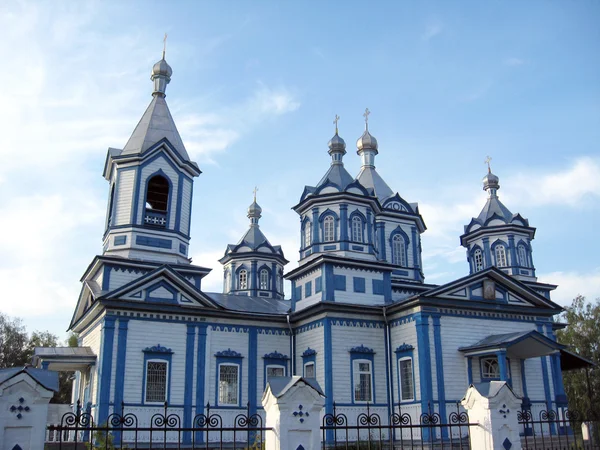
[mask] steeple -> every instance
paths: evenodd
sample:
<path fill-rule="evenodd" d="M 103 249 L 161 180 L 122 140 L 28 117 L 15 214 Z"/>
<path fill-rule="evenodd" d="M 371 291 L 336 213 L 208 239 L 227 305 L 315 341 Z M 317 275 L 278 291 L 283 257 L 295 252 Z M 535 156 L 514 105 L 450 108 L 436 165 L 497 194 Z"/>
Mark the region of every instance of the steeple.
<path fill-rule="evenodd" d="M 338 126 L 339 116 L 336 115 L 333 122 L 335 125 L 335 133 L 328 143 L 329 148 L 328 153 L 331 157 L 331 166 L 319 182 L 316 187 L 316 190 L 328 183 L 330 183 L 334 185 L 342 191 L 350 184 L 354 181 L 352 177 L 345 168 L 343 162 L 343 157 L 346 153 L 346 145 L 344 140 L 339 135 Z"/>
<path fill-rule="evenodd" d="M 369 133 L 368 123 L 370 112 L 367 107 L 363 116 L 365 119 L 365 130 L 361 137 L 357 140 L 357 154 L 360 155 L 362 162 L 361 169 L 356 179 L 365 187 L 373 189 L 376 196 L 382 202 L 395 194 L 392 190 L 376 171 L 374 162 L 375 157 L 378 153 L 378 141 Z"/>
<path fill-rule="evenodd" d="M 499 199 L 498 192 L 500 188 L 499 177 L 492 173 L 490 163 L 492 159 L 488 156 L 485 161 L 488 167 L 487 174 L 482 178 L 483 188 L 488 194 L 487 201 L 477 218 L 473 218 L 465 228 L 465 232 L 461 237 L 461 243 L 467 250 L 467 256 L 471 273 L 478 272 L 490 266 L 494 266 L 524 281 L 536 281 L 535 270 L 533 263 L 531 242 L 535 235 L 535 228 L 530 227 L 528 221 L 519 214 L 513 214 Z"/>

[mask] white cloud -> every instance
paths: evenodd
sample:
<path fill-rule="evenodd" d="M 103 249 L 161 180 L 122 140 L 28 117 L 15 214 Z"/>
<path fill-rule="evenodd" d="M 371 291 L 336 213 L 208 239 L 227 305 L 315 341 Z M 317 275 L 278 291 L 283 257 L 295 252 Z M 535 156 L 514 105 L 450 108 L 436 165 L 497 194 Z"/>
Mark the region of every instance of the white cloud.
<path fill-rule="evenodd" d="M 511 57 L 507 58 L 503 61 L 504 65 L 509 66 L 520 66 L 525 64 L 526 62 L 525 60 L 515 57 Z"/>
<path fill-rule="evenodd" d="M 559 271 L 546 274 L 542 274 L 538 276 L 538 281 L 558 285 L 558 288 L 551 294 L 554 301 L 559 304 L 565 306 L 570 306 L 573 299 L 578 295 L 584 295 L 588 301 L 592 301 L 600 297 L 600 267 L 590 272 L 563 272 Z"/>

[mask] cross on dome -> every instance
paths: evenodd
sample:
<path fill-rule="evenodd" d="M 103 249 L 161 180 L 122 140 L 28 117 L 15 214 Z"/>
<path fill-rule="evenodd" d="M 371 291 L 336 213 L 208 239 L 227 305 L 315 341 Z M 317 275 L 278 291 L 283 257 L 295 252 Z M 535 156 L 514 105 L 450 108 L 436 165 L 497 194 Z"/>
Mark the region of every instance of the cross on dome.
<path fill-rule="evenodd" d="M 490 163 L 492 159 L 493 158 L 488 155 L 484 161 L 484 164 L 487 164 L 488 168 L 488 173 L 491 173 L 491 167 Z"/>
<path fill-rule="evenodd" d="M 333 123 L 335 124 L 335 133 L 338 134 L 338 122 L 340 118 L 336 113 Z"/>
<path fill-rule="evenodd" d="M 366 130 L 368 130 L 368 121 L 369 116 L 371 113 L 369 109 L 367 108 L 366 108 L 364 113 L 363 116 L 365 118 L 365 122 Z"/>

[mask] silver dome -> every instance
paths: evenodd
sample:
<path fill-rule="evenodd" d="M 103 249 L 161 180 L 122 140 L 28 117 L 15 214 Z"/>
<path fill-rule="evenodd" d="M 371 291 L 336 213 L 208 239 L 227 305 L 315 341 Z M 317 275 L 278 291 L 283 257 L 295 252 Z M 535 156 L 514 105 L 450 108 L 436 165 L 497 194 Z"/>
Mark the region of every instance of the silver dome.
<path fill-rule="evenodd" d="M 495 175 L 489 171 L 483 178 L 482 180 L 483 184 L 483 188 L 484 190 L 493 189 L 499 189 L 499 177 Z"/>
<path fill-rule="evenodd" d="M 172 74 L 172 70 L 168 63 L 167 63 L 165 59 L 161 59 L 161 60 L 154 64 L 153 68 L 152 69 L 152 78 L 153 80 L 155 76 L 160 75 L 170 78 Z"/>
<path fill-rule="evenodd" d="M 257 203 L 255 200 L 248 208 L 248 217 L 251 218 L 259 218 L 261 217 L 262 209 Z"/>
<path fill-rule="evenodd" d="M 371 135 L 367 129 L 363 134 L 357 141 L 356 145 L 359 152 L 363 150 L 371 149 L 377 151 L 378 145 L 376 138 Z"/>
<path fill-rule="evenodd" d="M 339 136 L 337 132 L 336 133 L 331 139 L 328 143 L 328 146 L 331 151 L 335 150 L 340 151 L 344 151 L 345 154 L 345 151 L 346 145 L 344 140 Z"/>

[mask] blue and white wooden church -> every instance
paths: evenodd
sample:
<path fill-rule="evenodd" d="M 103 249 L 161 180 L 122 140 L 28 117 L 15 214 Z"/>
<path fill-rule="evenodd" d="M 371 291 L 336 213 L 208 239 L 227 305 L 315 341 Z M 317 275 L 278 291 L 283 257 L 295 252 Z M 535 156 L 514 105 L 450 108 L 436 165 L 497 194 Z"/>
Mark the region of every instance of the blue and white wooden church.
<path fill-rule="evenodd" d="M 316 186 L 306 186 L 294 208 L 300 218 L 300 266 L 284 275 L 285 258 L 280 246 L 271 244 L 258 226 L 261 210 L 255 199 L 248 209 L 249 229 L 237 244 L 225 246 L 223 293 L 204 292 L 201 281 L 211 270 L 194 265 L 188 260 L 194 178 L 201 174 L 197 164 L 190 160 L 164 97 L 173 72 L 163 57 L 152 69 L 153 99 L 123 149 L 109 148 L 103 172 L 109 186 L 103 252 L 92 260 L 82 277 L 82 290 L 68 329 L 78 333 L 82 354 L 39 355 L 40 364 L 48 369 L 77 369 L 73 397 L 89 405 L 99 424 L 123 403 L 144 423 L 167 402 L 187 427 L 208 402 L 227 421 L 249 406 L 251 412 L 261 412 L 260 399 L 269 376 L 296 375 L 315 378 L 326 393 L 326 412 L 332 412 L 333 404 L 351 420 L 368 404 L 384 418 L 399 408 L 416 416 L 429 409 L 446 416 L 472 383 L 505 379 L 534 411 L 565 404 L 560 357 L 562 348 L 555 340 L 555 331 L 562 326 L 552 319 L 562 308 L 549 299 L 556 286 L 537 282 L 532 251 L 535 230 L 520 214 L 513 214 L 498 200 L 499 179 L 489 171 L 482 181 L 489 198 L 478 217 L 471 219 L 459 241 L 467 249 L 468 276 L 440 286 L 426 283 L 421 257 L 421 234 L 427 230 L 417 204 L 406 201 L 383 180 L 374 166 L 380 147 L 368 128 L 368 109 L 365 113 L 366 129 L 356 144 L 363 165 L 355 178 L 344 167 L 346 144 L 337 131 L 329 143 L 330 166 Z M 291 282 L 291 299 L 284 299 L 283 278 Z"/>

